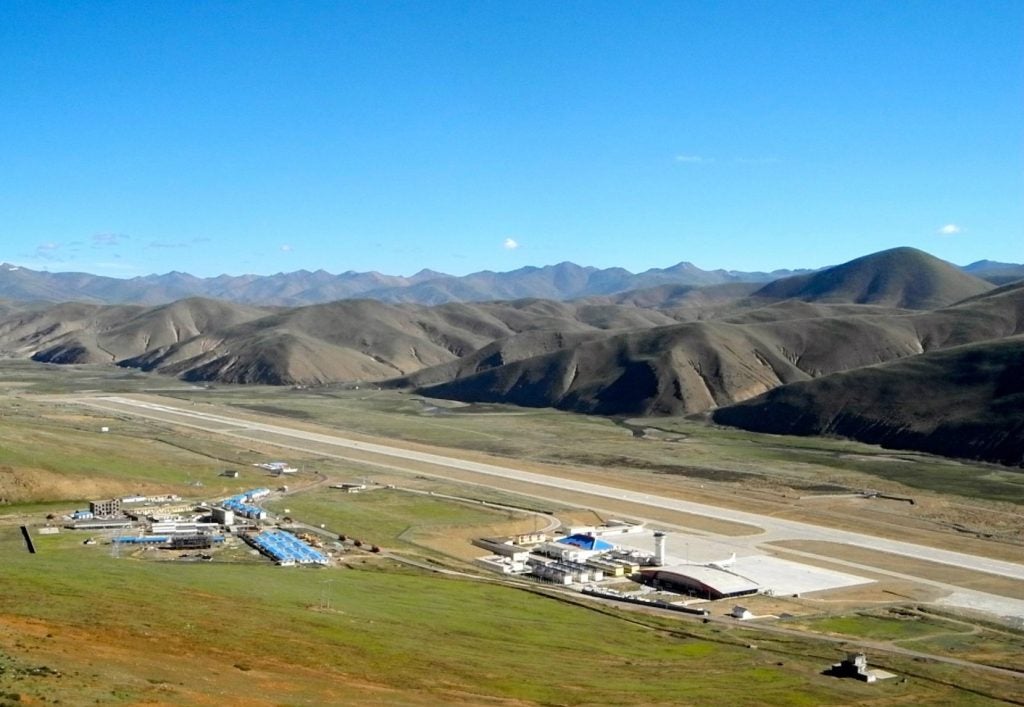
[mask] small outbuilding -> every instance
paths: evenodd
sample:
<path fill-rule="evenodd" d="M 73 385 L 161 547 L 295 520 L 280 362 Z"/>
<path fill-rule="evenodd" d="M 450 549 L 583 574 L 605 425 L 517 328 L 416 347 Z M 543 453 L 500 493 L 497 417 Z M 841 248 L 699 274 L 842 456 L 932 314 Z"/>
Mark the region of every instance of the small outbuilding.
<path fill-rule="evenodd" d="M 742 606 L 736 605 L 729 615 L 740 620 L 746 620 L 754 618 L 753 613 L 748 609 Z"/>
<path fill-rule="evenodd" d="M 846 659 L 831 666 L 825 673 L 836 677 L 848 677 L 870 683 L 880 679 L 889 679 L 897 676 L 892 673 L 884 670 L 868 668 L 866 657 L 864 653 L 853 652 L 848 654 Z"/>

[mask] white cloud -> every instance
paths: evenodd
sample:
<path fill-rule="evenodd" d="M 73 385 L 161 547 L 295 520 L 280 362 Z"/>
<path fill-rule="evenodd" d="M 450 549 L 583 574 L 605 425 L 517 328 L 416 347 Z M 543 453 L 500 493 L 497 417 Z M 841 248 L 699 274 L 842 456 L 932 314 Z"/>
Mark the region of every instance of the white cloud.
<path fill-rule="evenodd" d="M 100 271 L 110 271 L 127 272 L 140 275 L 145 273 L 139 266 L 129 263 L 112 261 L 110 262 L 97 262 L 93 263 L 88 267 Z M 120 258 L 120 256 L 115 255 L 114 258 Z"/>
<path fill-rule="evenodd" d="M 772 157 L 759 157 L 751 158 L 739 157 L 734 160 L 735 164 L 748 165 L 771 165 L 778 164 L 782 161 L 778 158 Z"/>
<path fill-rule="evenodd" d="M 946 236 L 955 235 L 959 234 L 963 232 L 963 228 L 956 224 L 951 223 L 945 225 L 941 227 L 937 230 L 937 234 Z"/>
<path fill-rule="evenodd" d="M 34 249 L 30 252 L 18 253 L 19 260 L 18 265 L 30 269 L 45 269 L 52 264 L 65 262 L 67 259 L 63 254 L 63 244 L 54 242 L 44 242 L 36 245 Z"/>
<path fill-rule="evenodd" d="M 94 246 L 111 246 L 118 245 L 121 240 L 130 238 L 127 234 L 109 233 L 97 233 L 92 235 L 92 239 Z"/>
<path fill-rule="evenodd" d="M 503 243 L 503 247 L 508 250 L 513 250 L 519 248 L 519 243 L 512 238 L 506 238 Z"/>
<path fill-rule="evenodd" d="M 679 163 L 684 163 L 693 164 L 713 162 L 713 158 L 709 158 L 698 155 L 679 154 L 675 156 L 675 161 Z"/>
<path fill-rule="evenodd" d="M 293 246 L 289 244 L 282 244 L 279 249 L 283 252 L 292 252 L 293 250 Z"/>

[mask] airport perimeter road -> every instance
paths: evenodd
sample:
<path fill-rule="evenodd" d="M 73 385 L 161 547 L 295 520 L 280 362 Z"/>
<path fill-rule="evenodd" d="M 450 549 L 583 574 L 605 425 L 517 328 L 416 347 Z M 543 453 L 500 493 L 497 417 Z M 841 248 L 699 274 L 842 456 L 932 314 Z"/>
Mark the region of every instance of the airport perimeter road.
<path fill-rule="evenodd" d="M 544 487 L 555 488 L 690 514 L 736 522 L 764 528 L 765 534 L 756 537 L 758 542 L 786 540 L 809 540 L 848 544 L 861 548 L 895 554 L 1024 581 L 1024 564 L 1020 564 L 796 521 L 778 518 L 603 485 L 412 450 L 349 439 L 337 434 L 325 434 L 205 412 L 191 407 L 179 407 L 119 396 L 75 398 L 79 403 L 125 414 L 129 413 L 163 422 L 200 428 L 210 432 L 233 435 L 243 432 L 269 435 L 258 439 L 269 444 L 275 444 L 270 435 L 287 438 L 289 448 L 302 449 L 302 442 L 343 450 L 347 449 L 399 460 L 428 464 L 438 469 L 447 468 Z"/>

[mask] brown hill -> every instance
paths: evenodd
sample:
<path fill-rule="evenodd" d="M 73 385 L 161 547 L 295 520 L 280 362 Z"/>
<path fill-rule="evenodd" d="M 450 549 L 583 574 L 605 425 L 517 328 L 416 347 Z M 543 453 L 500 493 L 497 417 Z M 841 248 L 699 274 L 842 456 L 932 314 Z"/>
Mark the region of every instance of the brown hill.
<path fill-rule="evenodd" d="M 472 401 L 494 401 L 615 415 L 685 414 L 727 407 L 790 385 L 898 361 L 929 360 L 934 351 L 1024 337 L 1024 282 L 997 288 L 950 269 L 950 265 L 912 249 L 897 249 L 751 292 L 751 285 L 736 283 L 699 288 L 664 285 L 646 290 L 571 302 L 535 299 L 475 304 L 453 303 L 433 307 L 366 300 L 347 300 L 295 308 L 255 308 L 196 298 L 157 307 L 118 306 L 72 303 L 41 307 L 5 302 L 0 309 L 0 354 L 60 363 L 111 362 L 195 380 L 278 384 L 370 381 L 419 389 L 430 395 Z M 926 375 L 940 375 L 941 365 L 922 367 L 920 389 L 927 390 Z M 932 311 L 916 309 L 934 301 L 950 302 Z M 562 273 L 570 280 L 580 274 L 571 268 Z M 953 395 L 939 380 L 934 390 Z M 991 388 L 977 387 L 979 401 Z M 941 395 L 929 404 L 944 405 Z"/>
<path fill-rule="evenodd" d="M 584 332 L 642 329 L 675 321 L 664 313 L 629 306 L 532 300 L 474 305 L 452 304 L 431 308 L 414 305 L 392 305 L 369 300 L 347 300 L 298 308 L 253 308 L 196 298 L 157 307 L 126 307 L 71 303 L 31 309 L 12 308 L 0 321 L 0 352 L 55 363 L 113 363 L 176 375 L 189 379 L 247 383 L 318 383 L 392 378 L 456 360 L 487 345 L 526 332 L 549 331 L 568 338 Z"/>
<path fill-rule="evenodd" d="M 504 363 L 480 372 L 458 371 L 462 377 L 421 389 L 424 394 L 470 401 L 501 401 L 533 407 L 552 407 L 588 413 L 645 415 L 693 413 L 751 397 L 779 385 L 833 371 L 921 352 L 912 327 L 862 318 L 778 322 L 762 325 L 736 325 L 723 322 L 697 322 L 607 336 L 548 353 Z M 431 380 L 437 372 L 430 369 L 417 375 L 420 380 Z"/>
<path fill-rule="evenodd" d="M 1024 337 L 1017 337 L 957 347 L 883 365 L 845 372 L 780 387 L 752 400 L 714 411 L 713 418 L 716 422 L 762 432 L 801 435 L 837 435 L 893 448 L 914 449 L 950 456 L 1024 466 Z"/>
<path fill-rule="evenodd" d="M 530 406 L 552 407 L 598 414 L 680 414 L 697 412 L 738 402 L 784 384 L 917 355 L 929 350 L 1017 335 L 1024 330 L 1024 286 L 1009 286 L 935 312 L 914 313 L 857 305 L 827 306 L 792 301 L 747 312 L 733 321 L 693 322 L 632 332 L 600 334 L 566 343 L 566 349 L 539 351 L 526 345 L 517 348 L 515 337 L 493 345 L 486 354 L 469 356 L 464 364 L 424 370 L 405 382 L 421 383 L 425 394 L 470 401 L 501 401 Z M 544 343 L 551 347 L 559 343 L 549 338 Z"/>
<path fill-rule="evenodd" d="M 408 305 L 392 305 L 366 300 L 347 300 L 286 311 L 218 333 L 220 341 L 215 347 L 192 341 L 124 363 L 200 380 L 218 380 L 234 382 L 321 383 L 336 381 L 383 380 L 455 362 L 465 355 L 522 332 L 552 331 L 568 337 L 584 332 L 615 328 L 639 328 L 672 320 L 655 312 L 610 306 L 575 305 L 541 300 L 476 305 L 454 304 L 431 308 Z"/>
<path fill-rule="evenodd" d="M 213 300 L 194 298 L 152 308 L 133 306 L 108 306 L 68 303 L 0 320 L 0 340 L 6 348 L 29 355 L 36 360 L 55 363 L 86 363 L 117 362 L 140 352 L 173 345 L 218 328 L 266 316 L 267 311 Z"/>
<path fill-rule="evenodd" d="M 0 348 L 7 357 L 32 357 L 38 360 L 60 363 L 97 363 L 114 361 L 115 356 L 104 350 L 98 339 L 101 333 L 116 327 L 126 319 L 136 316 L 144 308 L 133 306 L 114 307 L 77 303 L 65 303 L 42 309 L 13 310 L 0 323 Z"/>
<path fill-rule="evenodd" d="M 177 375 L 189 380 L 215 380 L 224 382 L 281 384 L 383 379 L 452 360 L 458 351 L 470 351 L 509 331 L 499 323 L 458 311 L 443 312 L 414 307 L 389 305 L 369 300 L 343 300 L 338 302 L 284 310 L 164 347 L 147 350 L 121 364 Z"/>
<path fill-rule="evenodd" d="M 984 292 L 993 288 L 992 284 L 964 272 L 955 266 L 919 250 L 903 247 L 875 253 L 811 274 L 785 278 L 769 283 L 755 292 L 752 297 L 770 299 L 797 299 L 815 302 L 839 302 L 877 305 L 918 310 L 942 307 Z"/>

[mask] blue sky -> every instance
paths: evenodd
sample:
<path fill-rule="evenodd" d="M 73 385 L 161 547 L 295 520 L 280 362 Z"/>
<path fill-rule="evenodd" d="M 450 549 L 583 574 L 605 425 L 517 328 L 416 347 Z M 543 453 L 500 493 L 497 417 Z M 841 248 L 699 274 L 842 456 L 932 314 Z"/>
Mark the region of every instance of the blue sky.
<path fill-rule="evenodd" d="M 971 2 L 743 2 L 93 2 L 5 0 L 0 9 L 0 259 L 36 269 L 84 271 L 124 277 L 178 269 L 203 276 L 315 269 L 411 274 L 424 267 L 455 274 L 570 261 L 637 271 L 688 260 L 703 268 L 758 269 L 824 266 L 890 247 L 911 245 L 960 264 L 983 258 L 1024 262 L 1024 2 Z"/>

